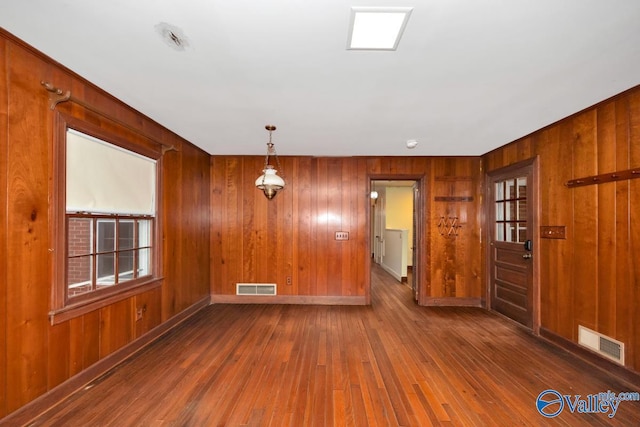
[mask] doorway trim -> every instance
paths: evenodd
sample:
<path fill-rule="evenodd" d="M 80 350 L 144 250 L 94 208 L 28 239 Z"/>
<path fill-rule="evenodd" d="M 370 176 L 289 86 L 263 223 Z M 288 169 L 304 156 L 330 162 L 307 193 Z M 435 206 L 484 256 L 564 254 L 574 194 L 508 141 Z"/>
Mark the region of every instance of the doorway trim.
<path fill-rule="evenodd" d="M 484 202 L 483 229 L 482 233 L 485 244 L 485 274 L 486 288 L 485 292 L 486 308 L 492 311 L 491 289 L 492 285 L 491 274 L 491 242 L 492 238 L 489 234 L 492 217 L 491 213 L 493 208 L 491 193 L 491 184 L 493 179 L 527 167 L 531 167 L 532 195 L 532 203 L 533 217 L 531 221 L 533 246 L 532 251 L 533 258 L 532 287 L 532 332 L 536 335 L 540 335 L 540 235 L 539 231 L 541 214 L 540 200 L 539 169 L 539 155 L 531 158 L 500 168 L 485 173 L 484 190 L 485 198 Z"/>
<path fill-rule="evenodd" d="M 371 277 L 370 273 L 372 265 L 371 253 L 373 248 L 370 233 L 372 225 L 371 219 L 372 213 L 369 197 L 372 187 L 372 182 L 379 180 L 398 180 L 415 181 L 419 192 L 418 199 L 418 203 L 414 203 L 413 208 L 418 217 L 417 219 L 424 226 L 415 228 L 415 242 L 414 252 L 418 251 L 416 256 L 417 264 L 412 266 L 412 273 L 415 277 L 417 290 L 417 305 L 424 305 L 427 298 L 427 287 L 425 282 L 425 278 L 429 277 L 429 266 L 426 258 L 429 251 L 429 240 L 427 237 L 427 210 L 425 204 L 426 178 L 426 174 L 367 174 L 367 212 L 366 216 L 367 226 L 367 254 L 365 262 L 366 278 L 366 304 L 371 305 Z"/>

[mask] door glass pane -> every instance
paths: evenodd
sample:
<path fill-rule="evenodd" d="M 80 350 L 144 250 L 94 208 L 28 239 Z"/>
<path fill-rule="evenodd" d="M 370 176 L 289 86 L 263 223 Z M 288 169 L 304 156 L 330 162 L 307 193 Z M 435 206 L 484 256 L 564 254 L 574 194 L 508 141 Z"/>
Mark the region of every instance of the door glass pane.
<path fill-rule="evenodd" d="M 498 201 L 504 200 L 504 184 L 503 182 L 499 182 L 495 184 L 495 200 Z"/>
<path fill-rule="evenodd" d="M 526 229 L 526 227 L 520 227 L 518 231 L 518 242 L 523 243 L 527 240 Z"/>
<path fill-rule="evenodd" d="M 502 221 L 505 219 L 504 216 L 504 202 L 499 202 L 497 203 L 496 204 L 496 221 Z"/>
<path fill-rule="evenodd" d="M 518 189 L 517 193 L 517 197 L 520 198 L 525 198 L 526 200 L 526 195 L 527 181 L 526 177 L 521 177 L 516 180 Z"/>
<path fill-rule="evenodd" d="M 506 229 L 507 229 L 505 241 L 510 242 L 516 242 L 517 240 L 516 223 L 508 222 L 510 223 L 506 223 Z"/>
<path fill-rule="evenodd" d="M 503 241 L 505 240 L 504 225 L 503 223 L 498 223 L 494 226 L 496 227 L 496 235 L 495 237 L 496 241 Z"/>
<path fill-rule="evenodd" d="M 520 221 L 526 221 L 527 219 L 527 200 L 525 199 L 523 200 L 519 200 L 517 201 L 518 207 L 517 214 L 518 214 L 516 219 Z"/>
<path fill-rule="evenodd" d="M 509 181 L 505 181 L 506 189 L 506 193 L 505 198 L 508 199 L 514 199 L 517 197 L 515 184 L 515 180 L 507 180 Z"/>
<path fill-rule="evenodd" d="M 516 214 L 516 201 L 507 201 L 506 204 L 506 220 L 513 220 L 517 219 Z"/>

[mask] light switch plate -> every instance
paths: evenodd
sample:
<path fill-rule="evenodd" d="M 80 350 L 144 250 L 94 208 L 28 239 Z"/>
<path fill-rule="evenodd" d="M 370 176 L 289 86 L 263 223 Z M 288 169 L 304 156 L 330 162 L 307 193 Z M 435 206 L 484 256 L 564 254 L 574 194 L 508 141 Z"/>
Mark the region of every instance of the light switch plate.
<path fill-rule="evenodd" d="M 340 231 L 336 231 L 335 234 L 335 240 L 340 240 L 344 241 L 345 240 L 349 240 L 349 232 Z"/>

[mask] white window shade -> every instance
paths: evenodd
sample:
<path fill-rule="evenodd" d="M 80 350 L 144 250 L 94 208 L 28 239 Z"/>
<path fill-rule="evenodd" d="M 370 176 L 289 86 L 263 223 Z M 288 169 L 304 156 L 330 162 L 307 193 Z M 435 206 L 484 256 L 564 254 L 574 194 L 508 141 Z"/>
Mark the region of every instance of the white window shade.
<path fill-rule="evenodd" d="M 67 133 L 66 149 L 67 153 L 66 166 L 66 212 L 80 212 L 126 214 L 155 215 L 156 161 L 79 132 L 69 129 Z"/>

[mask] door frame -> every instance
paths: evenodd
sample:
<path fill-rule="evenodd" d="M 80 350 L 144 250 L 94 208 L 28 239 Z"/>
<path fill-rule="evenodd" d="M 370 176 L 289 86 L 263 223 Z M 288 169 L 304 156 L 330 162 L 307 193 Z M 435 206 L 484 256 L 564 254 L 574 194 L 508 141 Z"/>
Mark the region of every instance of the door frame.
<path fill-rule="evenodd" d="M 491 183 L 494 179 L 509 175 L 523 168 L 531 167 L 532 201 L 533 217 L 531 221 L 533 249 L 531 253 L 533 257 L 532 274 L 532 292 L 533 296 L 532 307 L 532 332 L 539 336 L 541 323 L 540 314 L 540 235 L 539 230 L 541 214 L 540 202 L 539 167 L 539 155 L 526 160 L 520 161 L 507 166 L 486 172 L 484 182 L 484 192 L 485 196 L 483 222 L 483 239 L 485 243 L 485 288 L 486 308 L 492 311 L 491 289 L 492 285 L 491 257 L 492 250 L 491 245 L 492 237 L 488 234 L 493 220 L 492 187 Z"/>
<path fill-rule="evenodd" d="M 429 252 L 426 226 L 427 222 L 425 201 L 426 181 L 426 174 L 367 174 L 367 212 L 366 216 L 367 226 L 367 256 L 365 262 L 367 281 L 366 304 L 371 305 L 371 278 L 370 274 L 372 260 L 371 256 L 373 243 L 371 240 L 372 212 L 369 197 L 372 187 L 372 182 L 379 180 L 398 180 L 415 181 L 419 192 L 418 199 L 420 203 L 414 203 L 413 209 L 423 227 L 413 229 L 416 242 L 414 249 L 415 258 L 418 264 L 412 266 L 412 273 L 415 278 L 417 289 L 417 301 L 418 305 L 424 305 L 427 296 L 426 293 L 427 287 L 424 282 L 424 278 L 429 276 L 426 254 Z"/>

